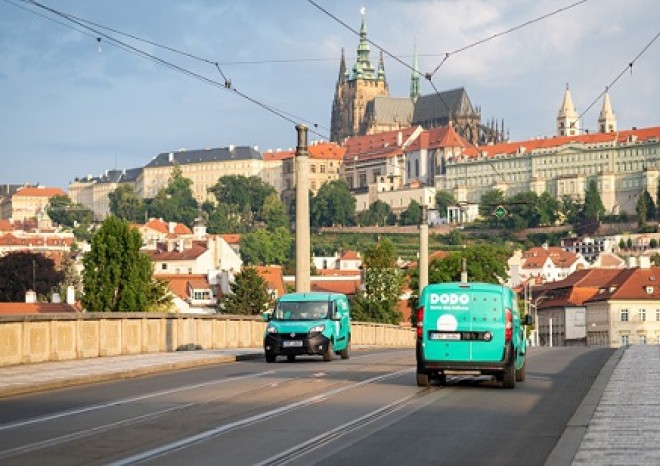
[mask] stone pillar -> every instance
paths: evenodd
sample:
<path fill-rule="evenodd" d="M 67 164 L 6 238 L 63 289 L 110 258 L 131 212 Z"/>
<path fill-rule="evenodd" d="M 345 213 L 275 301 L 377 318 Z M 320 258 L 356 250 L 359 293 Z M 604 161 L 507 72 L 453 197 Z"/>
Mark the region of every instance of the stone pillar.
<path fill-rule="evenodd" d="M 307 132 L 308 128 L 304 125 L 300 124 L 295 127 L 298 133 L 298 142 L 295 155 L 296 208 L 295 236 L 296 240 L 296 273 L 295 286 L 296 292 L 310 292 L 310 256 L 311 252 L 310 237 L 309 185 L 309 157 L 307 149 Z"/>
<path fill-rule="evenodd" d="M 419 227 L 420 235 L 419 267 L 419 296 L 420 296 L 425 286 L 428 285 L 428 268 L 429 262 L 428 239 L 428 207 L 425 205 L 421 205 L 421 218 Z"/>

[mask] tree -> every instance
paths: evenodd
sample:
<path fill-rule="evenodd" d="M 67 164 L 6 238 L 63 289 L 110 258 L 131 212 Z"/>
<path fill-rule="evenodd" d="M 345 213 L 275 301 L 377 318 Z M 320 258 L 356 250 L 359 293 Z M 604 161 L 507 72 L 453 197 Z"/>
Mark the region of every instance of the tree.
<path fill-rule="evenodd" d="M 605 213 L 606 212 L 601 199 L 595 180 L 591 180 L 585 193 L 584 203 L 578 215 L 575 230 L 581 235 L 590 235 L 595 233 L 598 229 L 600 225 L 600 220 Z"/>
<path fill-rule="evenodd" d="M 656 207 L 654 202 L 651 196 L 645 188 L 640 195 L 636 206 L 636 210 L 638 217 L 638 224 L 641 228 L 647 221 L 654 219 Z"/>
<path fill-rule="evenodd" d="M 182 223 L 188 226 L 192 226 L 197 215 L 197 202 L 193 195 L 191 187 L 193 183 L 190 179 L 183 177 L 181 169 L 178 165 L 174 165 L 167 187 L 161 189 L 153 199 L 147 205 L 148 212 L 151 217 L 160 218 L 166 221 Z"/>
<path fill-rule="evenodd" d="M 421 220 L 421 207 L 419 203 L 415 200 L 411 200 L 409 204 L 407 209 L 401 213 L 400 220 L 400 225 L 419 225 Z"/>
<path fill-rule="evenodd" d="M 47 210 L 47 213 L 50 219 L 57 224 L 71 228 L 75 227 L 79 224 L 88 225 L 92 224 L 93 215 L 91 210 L 79 204 L 74 204 L 68 195 L 58 195 L 50 198 Z"/>
<path fill-rule="evenodd" d="M 219 204 L 216 206 L 212 206 L 208 219 L 208 232 L 212 234 L 235 233 L 244 233 L 250 230 L 250 224 L 243 222 L 241 214 L 237 211 L 238 207 L 234 205 L 224 204 Z"/>
<path fill-rule="evenodd" d="M 234 281 L 230 286 L 231 293 L 224 295 L 221 299 L 218 306 L 218 311 L 229 314 L 250 315 L 258 315 L 266 309 L 272 302 L 267 290 L 267 285 L 264 279 L 260 276 L 255 268 L 251 267 L 244 267 L 242 271 L 235 275 Z"/>
<path fill-rule="evenodd" d="M 479 211 L 480 216 L 484 218 L 487 224 L 494 226 L 498 226 L 498 219 L 493 214 L 494 209 L 501 205 L 503 205 L 505 200 L 504 195 L 501 190 L 491 190 L 484 193 L 480 198 Z"/>
<path fill-rule="evenodd" d="M 365 270 L 364 289 L 357 292 L 353 302 L 353 316 L 355 320 L 396 324 L 400 322 L 402 315 L 396 308 L 400 298 L 403 281 L 402 274 L 396 263 L 396 254 L 393 243 L 386 239 L 366 248 L 363 265 Z"/>
<path fill-rule="evenodd" d="M 660 220 L 660 178 L 659 176 L 657 181 L 656 198 L 656 207 L 655 214 L 654 218 Z"/>
<path fill-rule="evenodd" d="M 73 287 L 74 292 L 77 297 L 82 293 L 82 279 L 69 252 L 63 255 L 61 265 L 62 279 L 59 288 L 60 296 L 66 296 L 68 291 L 69 286 Z"/>
<path fill-rule="evenodd" d="M 113 192 L 109 193 L 110 209 L 111 213 L 118 218 L 124 220 L 131 222 L 141 222 L 145 216 L 145 204 L 143 200 L 138 197 L 134 190 L 133 186 L 128 184 L 122 184 Z"/>
<path fill-rule="evenodd" d="M 436 203 L 436 207 L 438 214 L 441 218 L 445 218 L 447 215 L 447 211 L 448 207 L 456 205 L 456 200 L 454 196 L 450 192 L 446 191 L 437 191 L 435 198 Z"/>
<path fill-rule="evenodd" d="M 251 214 L 251 223 L 254 221 L 264 221 L 262 210 L 267 198 L 273 194 L 277 195 L 275 188 L 265 182 L 260 178 L 256 176 L 247 177 L 240 175 L 227 175 L 218 179 L 217 183 L 208 190 L 214 194 L 218 204 L 226 204 L 237 207 L 235 211 L 244 216 L 243 221 L 247 221 L 247 211 Z"/>
<path fill-rule="evenodd" d="M 22 251 L 10 253 L 0 258 L 0 302 L 25 302 L 27 290 L 36 291 L 38 297 L 44 299 L 56 290 L 63 278 L 63 274 L 55 269 L 53 260 L 38 253 Z"/>
<path fill-rule="evenodd" d="M 583 206 L 569 195 L 564 195 L 560 202 L 560 218 L 562 219 L 562 223 L 567 223 L 573 225 L 577 224 L 579 213 L 582 207 Z"/>
<path fill-rule="evenodd" d="M 248 233 L 241 235 L 240 244 L 240 253 L 243 260 L 246 264 L 253 265 L 265 265 L 284 264 L 290 252 L 293 241 L 292 236 L 286 228 L 280 227 L 276 227 L 272 232 L 265 229 L 261 229 L 254 232 Z"/>
<path fill-rule="evenodd" d="M 369 206 L 368 210 L 360 212 L 358 215 L 358 223 L 363 226 L 383 225 L 384 226 L 388 224 L 393 224 L 396 220 L 395 216 L 392 212 L 390 205 L 380 200 L 377 200 Z"/>
<path fill-rule="evenodd" d="M 323 184 L 311 201 L 310 208 L 310 220 L 311 226 L 316 227 L 339 225 L 351 225 L 355 213 L 355 208 L 356 202 L 354 197 L 350 192 L 348 185 L 345 179 L 339 179 Z"/>
<path fill-rule="evenodd" d="M 152 284 L 152 264 L 148 256 L 140 252 L 142 241 L 139 231 L 130 228 L 127 222 L 110 215 L 92 238 L 91 249 L 83 258 L 84 269 L 83 274 L 84 294 L 82 300 L 84 308 L 90 312 L 145 311 L 154 303 Z"/>
<path fill-rule="evenodd" d="M 268 229 L 272 231 L 279 227 L 290 228 L 290 221 L 285 204 L 280 199 L 276 193 L 272 193 L 267 196 L 262 207 L 261 212 L 262 217 L 268 228 Z"/>
<path fill-rule="evenodd" d="M 551 226 L 555 224 L 559 218 L 559 214 L 561 206 L 559 201 L 556 198 L 546 191 L 544 191 L 538 199 L 538 203 L 537 204 L 539 216 L 538 221 L 538 226 Z"/>
<path fill-rule="evenodd" d="M 516 194 L 505 200 L 505 207 L 509 214 L 504 220 L 504 224 L 509 228 L 515 230 L 521 230 L 527 228 L 537 227 L 540 222 L 540 212 L 538 208 L 539 199 L 535 192 L 525 191 Z"/>

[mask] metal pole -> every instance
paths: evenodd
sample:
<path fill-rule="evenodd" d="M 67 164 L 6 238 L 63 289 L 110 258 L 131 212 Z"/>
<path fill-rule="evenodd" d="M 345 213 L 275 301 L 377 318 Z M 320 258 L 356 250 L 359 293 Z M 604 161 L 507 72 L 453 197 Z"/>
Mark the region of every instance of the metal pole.
<path fill-rule="evenodd" d="M 428 207 L 425 205 L 421 205 L 421 216 L 419 230 L 420 228 L 420 246 L 419 269 L 419 296 L 421 296 L 423 290 L 428 284 L 428 261 L 429 257 L 428 244 Z"/>
<path fill-rule="evenodd" d="M 553 347 L 553 331 L 552 318 L 549 318 L 549 346 L 552 347 Z"/>
<path fill-rule="evenodd" d="M 304 125 L 300 124 L 296 126 L 298 135 L 298 144 L 296 149 L 295 160 L 296 202 L 296 278 L 295 280 L 297 292 L 310 292 L 310 267 L 311 263 L 310 230 L 309 191 L 309 157 L 307 149 L 307 132 L 308 128 Z"/>

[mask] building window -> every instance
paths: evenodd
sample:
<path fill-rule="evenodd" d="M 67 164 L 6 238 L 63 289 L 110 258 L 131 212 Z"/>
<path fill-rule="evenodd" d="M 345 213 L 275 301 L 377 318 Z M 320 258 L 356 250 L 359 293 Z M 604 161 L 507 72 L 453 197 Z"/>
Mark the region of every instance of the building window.
<path fill-rule="evenodd" d="M 660 321 L 660 309 L 656 309 L 656 321 Z"/>
<path fill-rule="evenodd" d="M 320 165 L 320 173 L 323 174 L 326 172 L 326 166 L 324 165 Z"/>
<path fill-rule="evenodd" d="M 629 319 L 628 314 L 628 310 L 626 309 L 622 309 L 620 312 L 621 321 L 623 322 L 627 322 Z"/>
<path fill-rule="evenodd" d="M 640 335 L 639 337 L 639 341 L 640 345 L 646 345 L 647 341 L 646 339 L 646 335 Z"/>
<path fill-rule="evenodd" d="M 311 173 L 316 173 L 316 166 L 315 164 L 311 164 L 310 167 Z"/>
<path fill-rule="evenodd" d="M 621 335 L 620 338 L 620 342 L 621 346 L 627 346 L 629 343 L 629 336 L 627 335 Z"/>
<path fill-rule="evenodd" d="M 161 266 L 161 270 L 167 270 L 167 265 L 166 263 L 162 263 Z"/>
<path fill-rule="evenodd" d="M 644 309 L 640 309 L 639 313 L 640 321 L 645 322 L 646 320 L 646 310 Z"/>

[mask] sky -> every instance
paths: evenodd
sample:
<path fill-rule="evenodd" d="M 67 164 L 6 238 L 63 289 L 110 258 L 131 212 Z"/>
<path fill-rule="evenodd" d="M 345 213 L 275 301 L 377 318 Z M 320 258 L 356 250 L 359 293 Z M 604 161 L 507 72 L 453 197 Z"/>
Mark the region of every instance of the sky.
<path fill-rule="evenodd" d="M 296 147 L 296 122 L 310 125 L 309 140 L 328 140 L 332 104 L 342 47 L 349 67 L 354 64 L 359 37 L 308 0 L 42 0 L 43 5 L 98 25 L 93 32 L 21 0 L 0 0 L 0 184 L 37 184 L 65 189 L 77 177 L 102 175 L 106 170 L 142 167 L 161 152 L 230 146 L 256 146 L 262 151 Z M 451 52 L 574 4 L 577 0 L 313 0 L 317 4 L 357 31 L 364 8 L 373 61 L 377 65 L 379 47 L 410 65 L 415 45 L 421 73 L 431 72 L 450 54 L 431 79 L 439 91 L 465 86 L 473 105 L 481 107 L 483 122 L 502 119 L 513 141 L 555 135 L 556 117 L 568 84 L 583 127 L 595 132 L 604 89 L 625 71 L 609 90 L 619 129 L 660 126 L 660 38 L 652 42 L 660 31 L 660 2 L 656 0 L 590 0 L 455 54 Z M 385 70 L 391 96 L 409 96 L 411 70 L 385 54 Z M 114 46 L 110 38 L 97 39 L 102 33 L 204 78 L 195 78 Z M 433 94 L 433 87 L 422 78 L 421 94 Z M 158 44 L 205 60 L 169 52 Z M 231 81 L 231 90 L 223 88 L 224 77 Z M 280 116 L 266 110 L 263 106 L 279 110 Z M 150 41 L 136 41 L 125 34 Z"/>

